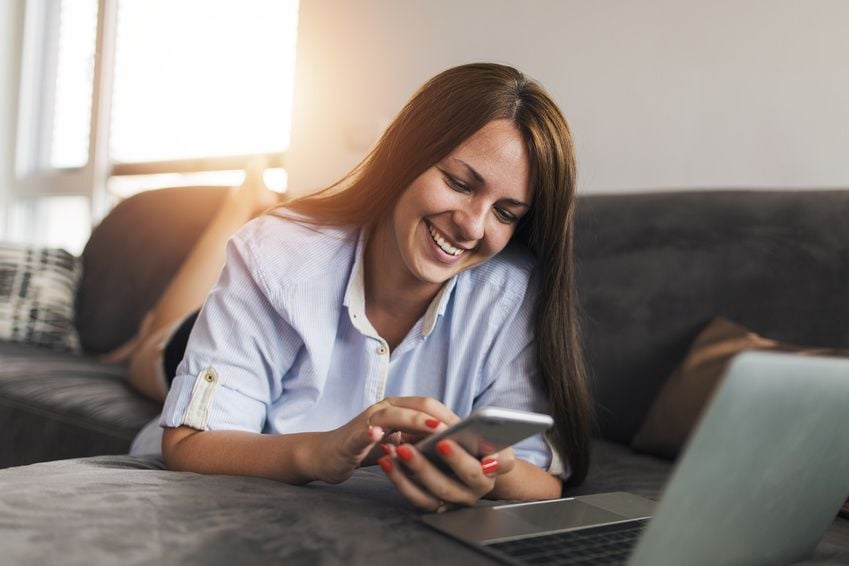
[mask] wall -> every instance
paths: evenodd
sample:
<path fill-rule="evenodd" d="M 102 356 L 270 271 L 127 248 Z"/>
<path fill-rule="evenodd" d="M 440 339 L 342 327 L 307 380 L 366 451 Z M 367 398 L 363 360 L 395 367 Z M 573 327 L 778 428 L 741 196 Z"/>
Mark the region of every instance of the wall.
<path fill-rule="evenodd" d="M 553 93 L 570 121 L 577 143 L 582 191 L 610 192 L 646 189 L 717 187 L 779 187 L 796 188 L 849 186 L 849 5 L 843 0 L 596 1 L 586 0 L 464 0 L 327 2 L 323 0 L 301 0 L 301 7 L 292 146 L 289 154 L 290 186 L 294 193 L 315 189 L 337 178 L 359 160 L 385 123 L 424 80 L 446 67 L 479 59 L 513 64 L 539 80 Z"/>

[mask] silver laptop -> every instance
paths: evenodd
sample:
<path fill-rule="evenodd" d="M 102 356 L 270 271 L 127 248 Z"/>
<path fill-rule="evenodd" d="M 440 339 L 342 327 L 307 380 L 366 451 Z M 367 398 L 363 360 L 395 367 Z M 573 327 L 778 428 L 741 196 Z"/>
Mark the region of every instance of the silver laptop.
<path fill-rule="evenodd" d="M 671 565 L 774 564 L 789 563 L 809 556 L 849 493 L 849 359 L 801 356 L 764 352 L 747 352 L 736 357 L 683 453 L 658 504 L 629 493 L 608 493 L 549 501 L 472 508 L 421 517 L 426 524 L 508 562 L 520 564 L 625 563 L 632 565 Z M 595 547 L 602 555 L 592 555 Z"/>

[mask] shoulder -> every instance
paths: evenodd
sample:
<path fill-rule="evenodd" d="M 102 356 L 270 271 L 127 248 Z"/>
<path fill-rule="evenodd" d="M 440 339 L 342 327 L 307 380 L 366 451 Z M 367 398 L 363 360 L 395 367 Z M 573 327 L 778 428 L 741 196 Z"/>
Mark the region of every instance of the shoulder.
<path fill-rule="evenodd" d="M 514 331 L 516 323 L 530 326 L 538 295 L 538 279 L 536 275 L 536 260 L 527 248 L 519 244 L 511 244 L 500 253 L 485 263 L 460 274 L 457 279 L 454 295 L 456 313 L 469 325 L 476 320 L 501 333 L 509 327 Z"/>
<path fill-rule="evenodd" d="M 342 266 L 348 266 L 353 260 L 360 229 L 352 227 L 319 226 L 304 217 L 283 217 L 272 215 L 263 215 L 249 222 L 233 236 L 232 242 L 243 250 L 252 269 L 258 270 L 266 281 L 301 281 L 319 278 L 331 273 L 338 273 Z"/>

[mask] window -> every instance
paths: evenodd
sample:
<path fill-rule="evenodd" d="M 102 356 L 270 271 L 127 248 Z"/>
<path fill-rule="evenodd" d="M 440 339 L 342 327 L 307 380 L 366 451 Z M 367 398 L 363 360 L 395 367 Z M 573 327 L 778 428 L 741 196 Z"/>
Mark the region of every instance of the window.
<path fill-rule="evenodd" d="M 79 253 L 91 226 L 119 199 L 140 190 L 178 184 L 238 184 L 246 159 L 261 154 L 278 167 L 267 179 L 279 189 L 284 188 L 283 156 L 289 144 L 298 8 L 298 0 L 28 0 L 16 161 L 16 182 L 13 192 L 12 238 L 65 247 Z M 45 223 L 57 218 L 78 226 L 47 230 Z"/>

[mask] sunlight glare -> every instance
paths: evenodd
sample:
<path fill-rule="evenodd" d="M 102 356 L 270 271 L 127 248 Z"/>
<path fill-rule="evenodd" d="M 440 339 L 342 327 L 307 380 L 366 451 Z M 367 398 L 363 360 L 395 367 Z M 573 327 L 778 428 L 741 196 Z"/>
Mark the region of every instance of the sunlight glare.
<path fill-rule="evenodd" d="M 298 0 L 180 0 L 121 0 L 119 13 L 111 142 L 112 158 L 117 162 L 137 162 L 286 151 L 289 145 L 298 9 Z"/>

